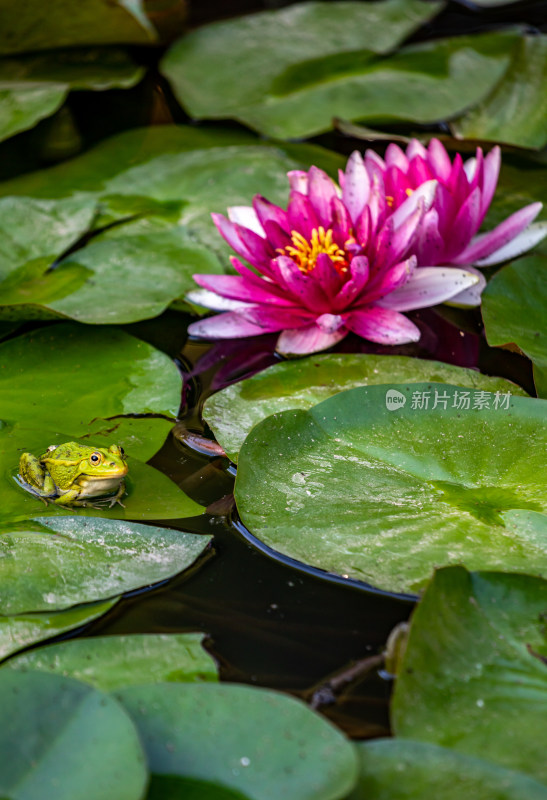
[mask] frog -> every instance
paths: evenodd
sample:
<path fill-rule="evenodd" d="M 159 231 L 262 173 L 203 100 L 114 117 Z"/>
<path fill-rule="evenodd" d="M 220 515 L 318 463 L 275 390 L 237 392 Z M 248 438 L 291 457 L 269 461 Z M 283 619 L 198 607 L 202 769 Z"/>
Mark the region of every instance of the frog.
<path fill-rule="evenodd" d="M 126 490 L 124 479 L 128 471 L 128 467 L 123 448 L 117 445 L 112 445 L 107 448 L 95 447 L 71 441 L 63 444 L 49 446 L 44 454 L 38 457 L 26 451 L 21 455 L 19 465 L 19 475 L 27 490 L 39 497 L 46 505 L 50 502 L 62 507 L 85 507 L 102 508 L 89 500 L 114 494 L 105 500 L 111 508 L 117 503 L 123 507 L 121 500 Z"/>

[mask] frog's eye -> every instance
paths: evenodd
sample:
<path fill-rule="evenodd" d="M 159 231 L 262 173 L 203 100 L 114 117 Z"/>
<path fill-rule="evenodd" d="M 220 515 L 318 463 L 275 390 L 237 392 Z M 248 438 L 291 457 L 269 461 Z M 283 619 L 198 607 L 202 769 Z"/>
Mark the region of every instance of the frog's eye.
<path fill-rule="evenodd" d="M 97 452 L 93 452 L 89 459 L 91 463 L 91 464 L 96 465 L 100 464 L 102 460 L 102 455 Z"/>
<path fill-rule="evenodd" d="M 119 452 L 122 457 L 126 454 L 125 453 L 124 449 L 120 446 L 119 448 Z"/>

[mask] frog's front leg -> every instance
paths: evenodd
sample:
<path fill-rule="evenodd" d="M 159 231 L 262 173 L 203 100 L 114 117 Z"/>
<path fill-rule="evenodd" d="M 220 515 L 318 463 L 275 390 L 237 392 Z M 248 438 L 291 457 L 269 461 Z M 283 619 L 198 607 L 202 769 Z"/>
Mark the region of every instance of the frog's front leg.
<path fill-rule="evenodd" d="M 31 453 L 26 452 L 21 455 L 19 465 L 19 475 L 33 493 L 39 497 L 47 504 L 46 498 L 52 498 L 56 493 L 56 486 L 51 476 L 45 466 Z"/>
<path fill-rule="evenodd" d="M 126 488 L 125 481 L 122 480 L 118 488 L 117 494 L 110 499 L 109 508 L 111 508 L 117 503 L 125 509 L 125 505 L 121 502 L 121 498 L 123 497 L 126 492 Z"/>
<path fill-rule="evenodd" d="M 62 506 L 66 506 L 85 505 L 85 502 L 79 501 L 78 502 L 78 498 L 82 490 L 78 486 L 74 489 L 70 489 L 59 496 L 54 498 L 53 502 L 58 505 Z"/>

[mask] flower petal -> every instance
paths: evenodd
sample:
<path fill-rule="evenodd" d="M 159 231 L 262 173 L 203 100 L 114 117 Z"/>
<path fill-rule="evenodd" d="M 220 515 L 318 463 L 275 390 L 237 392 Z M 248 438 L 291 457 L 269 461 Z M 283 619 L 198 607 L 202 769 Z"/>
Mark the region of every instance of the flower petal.
<path fill-rule="evenodd" d="M 504 246 L 495 251 L 485 258 L 475 261 L 475 266 L 484 267 L 492 265 L 515 258 L 533 247 L 541 241 L 547 236 L 547 221 L 537 223 L 533 223 Z"/>
<path fill-rule="evenodd" d="M 459 209 L 457 214 L 451 225 L 448 240 L 445 240 L 445 256 L 448 263 L 466 248 L 472 238 L 475 234 L 480 224 L 481 192 L 477 186 L 466 199 Z"/>
<path fill-rule="evenodd" d="M 308 195 L 311 205 L 315 212 L 321 225 L 326 228 L 330 228 L 331 218 L 331 201 L 337 194 L 335 185 L 331 178 L 322 170 L 314 166 L 309 169 L 308 191 Z"/>
<path fill-rule="evenodd" d="M 223 215 L 216 213 L 212 213 L 211 216 L 220 234 L 235 252 L 246 260 L 250 262 L 252 257 L 250 252 L 240 239 L 238 234 L 236 224 L 232 222 Z"/>
<path fill-rule="evenodd" d="M 424 206 L 424 212 L 428 211 L 432 206 L 434 201 L 438 183 L 435 179 L 425 182 L 414 191 L 408 198 L 393 214 L 394 228 L 398 228 L 405 220 L 409 216 L 414 212 L 421 200 Z"/>
<path fill-rule="evenodd" d="M 253 207 L 247 206 L 233 206 L 227 208 L 228 214 L 228 219 L 232 222 L 247 228 L 251 230 L 261 237 L 265 238 L 265 232 L 261 223 Z"/>
<path fill-rule="evenodd" d="M 231 311 L 194 322 L 188 328 L 188 333 L 193 336 L 206 339 L 227 338 L 238 338 L 282 330 L 289 327 L 294 327 L 300 324 L 306 324 L 306 320 L 312 318 L 297 309 L 267 309 L 263 307 L 250 306 L 237 311 Z"/>
<path fill-rule="evenodd" d="M 358 151 L 354 151 L 351 155 L 347 163 L 342 194 L 342 201 L 348 211 L 352 221 L 355 222 L 362 212 L 369 197 L 370 191 L 370 179 L 362 157 Z"/>
<path fill-rule="evenodd" d="M 196 289 L 190 291 L 186 294 L 185 299 L 194 304 L 216 311 L 227 311 L 238 310 L 244 308 L 249 307 L 249 303 L 239 301 L 227 298 L 207 289 Z"/>
<path fill-rule="evenodd" d="M 298 192 L 306 196 L 308 192 L 308 174 L 306 171 L 298 170 L 290 170 L 287 174 L 291 191 Z"/>
<path fill-rule="evenodd" d="M 323 331 L 315 323 L 305 327 L 286 330 L 281 334 L 277 342 L 276 351 L 282 355 L 304 355 L 319 352 L 331 347 L 344 338 L 348 332 L 347 328 L 343 327 L 330 333 Z"/>
<path fill-rule="evenodd" d="M 365 339 L 381 344 L 390 345 L 401 344 L 418 341 L 420 337 L 420 332 L 417 326 L 397 311 L 376 306 L 351 312 L 345 316 L 346 327 Z"/>
<path fill-rule="evenodd" d="M 396 166 L 404 173 L 408 172 L 409 162 L 407 157 L 400 147 L 394 143 L 390 143 L 387 148 L 385 154 L 384 159 L 387 166 Z"/>
<path fill-rule="evenodd" d="M 467 267 L 467 271 L 471 272 L 477 276 L 478 282 L 474 285 L 462 291 L 455 295 L 447 301 L 445 301 L 446 305 L 462 308 L 468 308 L 475 307 L 481 304 L 481 299 L 482 293 L 487 283 L 482 273 L 476 270 L 471 267 Z"/>
<path fill-rule="evenodd" d="M 508 244 L 522 232 L 535 218 L 542 208 L 542 203 L 536 202 L 521 209 L 513 214 L 489 232 L 478 236 L 460 255 L 451 259 L 452 264 L 471 264 L 484 259 Z"/>
<path fill-rule="evenodd" d="M 484 159 L 484 173 L 482 189 L 482 199 L 481 212 L 483 219 L 489 207 L 495 192 L 498 180 L 501 164 L 501 150 L 499 146 L 495 146 Z"/>
<path fill-rule="evenodd" d="M 468 288 L 479 282 L 479 277 L 473 272 L 463 270 L 450 267 L 418 267 L 404 285 L 382 298 L 379 304 L 384 308 L 388 308 L 400 311 L 405 311 L 432 306 L 446 301 L 463 290 Z"/>
<path fill-rule="evenodd" d="M 319 223 L 315 212 L 306 196 L 298 192 L 292 192 L 290 196 L 287 212 L 291 232 L 296 231 L 302 234 L 306 239 L 310 239 L 313 229 L 318 229 Z"/>
<path fill-rule="evenodd" d="M 452 164 L 449 156 L 446 150 L 442 144 L 438 139 L 434 138 L 430 142 L 428 148 L 428 160 L 436 176 L 442 181 L 447 181 L 450 176 L 452 168 Z"/>
<path fill-rule="evenodd" d="M 249 304 L 265 303 L 281 306 L 290 306 L 295 304 L 287 297 L 281 297 L 277 294 L 272 293 L 268 288 L 274 285 L 264 279 L 260 280 L 261 286 L 257 286 L 243 277 L 232 275 L 207 275 L 195 274 L 193 279 L 205 289 L 223 297 Z"/>
<path fill-rule="evenodd" d="M 253 208 L 256 217 L 263 230 L 267 222 L 274 222 L 289 234 L 290 232 L 290 226 L 288 221 L 287 212 L 282 209 L 278 206 L 272 203 L 260 195 L 256 195 L 253 200 Z M 247 227 L 251 227 L 249 224 Z"/>
<path fill-rule="evenodd" d="M 329 311 L 329 301 L 321 286 L 313 279 L 312 275 L 303 273 L 291 258 L 284 256 L 280 256 L 272 262 L 272 266 L 275 270 L 278 282 L 284 285 L 296 303 L 309 311 L 319 314 Z"/>
<path fill-rule="evenodd" d="M 417 156 L 427 160 L 428 156 L 427 150 L 424 146 L 420 141 L 416 139 L 412 139 L 408 145 L 406 149 L 406 155 L 409 160 L 411 160 Z"/>

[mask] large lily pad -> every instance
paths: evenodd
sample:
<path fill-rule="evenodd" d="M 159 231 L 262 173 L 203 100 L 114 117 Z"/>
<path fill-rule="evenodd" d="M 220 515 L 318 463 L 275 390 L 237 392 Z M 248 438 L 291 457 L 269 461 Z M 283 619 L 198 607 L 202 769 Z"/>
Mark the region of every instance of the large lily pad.
<path fill-rule="evenodd" d="M 356 756 L 353 747 L 343 734 L 300 702 L 288 696 L 244 686 L 207 684 L 161 684 L 123 689 L 115 694 L 133 717 L 144 746 L 152 774 L 207 780 L 242 792 L 252 800 L 271 800 L 281 797 L 291 800 L 336 800 L 344 797 L 354 784 L 357 772 Z"/>
<path fill-rule="evenodd" d="M 399 669 L 392 709 L 393 726 L 399 735 L 436 743 L 472 755 L 476 753 L 506 767 L 523 771 L 544 782 L 547 778 L 547 766 L 544 756 L 544 743 L 547 732 L 547 642 L 545 636 L 545 614 L 547 607 L 547 582 L 530 576 L 490 573 L 468 573 L 460 566 L 438 571 L 414 614 L 407 648 Z"/>
<path fill-rule="evenodd" d="M 547 301 L 547 255 L 537 254 L 520 259 L 499 271 L 490 281 L 483 295 L 483 316 L 486 334 L 489 344 L 496 346 L 514 343 L 541 369 L 547 369 L 547 327 L 545 315 L 545 305 Z M 547 396 L 547 384 L 536 381 L 538 392 L 541 396 Z"/>
<path fill-rule="evenodd" d="M 509 570 L 547 575 L 547 532 L 545 528 L 546 488 L 542 476 L 546 434 L 544 401 L 439 384 L 420 383 L 363 387 L 342 392 L 306 411 L 291 410 L 269 417 L 252 430 L 241 449 L 235 490 L 237 506 L 244 524 L 266 545 L 297 560 L 395 592 L 416 592 L 423 588 L 435 567 L 460 562 L 471 568 Z"/>
<path fill-rule="evenodd" d="M 0 674 L 0 703 L 5 720 L 10 720 L 0 729 L 0 747 L 2 754 L 2 769 L 0 773 L 0 794 L 15 800 L 42 800 L 47 796 L 59 800 L 102 800 L 107 797 L 123 800 L 140 800 L 146 788 L 148 776 L 142 747 L 135 728 L 126 712 L 113 697 L 72 679 L 38 672 L 25 673 L 3 670 Z"/>
<path fill-rule="evenodd" d="M 94 602 L 171 578 L 191 565 L 210 542 L 210 537 L 147 525 L 97 518 L 71 516 L 60 518 L 37 517 L 22 528 L 4 529 L 0 535 L 0 613 L 6 615 L 24 614 L 30 612 L 60 610 L 82 603 Z"/>
<path fill-rule="evenodd" d="M 360 759 L 361 771 L 357 787 L 347 800 L 451 800 L 460 800 L 464 795 L 467 800 L 514 800 L 521 797 L 530 800 L 547 800 L 547 787 L 523 773 L 506 769 L 483 759 L 466 755 L 428 743 L 401 739 L 384 739 L 376 741 L 357 743 L 357 751 Z"/>
<path fill-rule="evenodd" d="M 89 89 L 102 90 L 110 88 L 129 88 L 139 81 L 143 74 L 143 69 L 132 62 L 124 51 L 113 49 L 104 50 L 64 51 L 53 53 L 39 54 L 13 59 L 0 59 L 0 140 L 32 127 L 40 120 L 54 113 L 62 104 L 70 89 Z"/>
<path fill-rule="evenodd" d="M 174 87 L 181 101 L 191 115 L 196 117 L 223 118 L 237 114 L 241 107 L 260 103 L 277 77 L 289 69 L 299 69 L 299 77 L 308 79 L 318 65 L 338 63 L 343 55 L 347 63 L 355 62 L 365 40 L 371 54 L 388 52 L 441 9 L 444 3 L 426 3 L 419 0 L 388 0 L 384 2 L 359 3 L 343 2 L 312 2 L 298 3 L 287 8 L 254 14 L 201 27 L 175 43 L 162 62 L 162 70 Z M 192 75 L 200 75 L 200 81 L 191 80 Z"/>
<path fill-rule="evenodd" d="M 88 0 L 84 3 L 73 4 L 67 0 L 56 0 L 46 6 L 38 0 L 28 0 L 24 6 L 16 6 L 9 0 L 0 0 L 0 53 L 5 54 L 86 45 L 149 42 L 155 38 L 155 31 L 145 14 L 142 0 Z"/>
<path fill-rule="evenodd" d="M 64 611 L 25 614 L 16 616 L 0 616 L 0 660 L 5 658 L 33 644 L 44 641 L 85 625 L 103 615 L 117 603 L 119 598 L 115 597 L 105 601 L 73 607 Z"/>
<path fill-rule="evenodd" d="M 105 691 L 111 691 L 125 686 L 161 682 L 191 682 L 218 681 L 218 676 L 215 663 L 202 647 L 203 634 L 133 634 L 129 635 L 82 638 L 43 647 L 10 659 L 5 666 L 19 671 L 38 670 L 64 675 L 75 678 Z"/>
<path fill-rule="evenodd" d="M 518 33 L 507 32 L 448 39 L 408 46 L 389 58 L 375 55 L 374 36 L 362 38 L 362 25 L 347 23 L 345 38 L 338 31 L 338 5 L 308 4 L 310 15 L 320 21 L 316 26 L 293 26 L 293 36 L 280 34 L 274 20 L 301 13 L 300 8 L 271 12 L 271 19 L 262 14 L 208 26 L 182 39 L 165 58 L 163 69 L 180 101 L 193 116 L 200 118 L 234 117 L 265 135 L 282 139 L 311 136 L 331 129 L 333 117 L 371 122 L 401 120 L 425 123 L 453 116 L 481 101 L 503 75 L 519 37 Z M 269 35 L 275 39 L 270 48 L 265 49 L 263 38 L 250 34 L 256 23 L 270 26 Z M 232 59 L 234 41 L 240 37 L 247 40 L 247 58 Z M 350 15 L 365 14 L 368 4 L 353 4 Z M 241 93 L 226 92 L 227 84 L 245 87 Z M 189 81 L 187 76 L 200 74 L 199 90 Z M 295 40 L 305 35 L 307 45 L 301 49 Z M 262 70 L 266 54 L 270 67 Z"/>
<path fill-rule="evenodd" d="M 341 391 L 359 386 L 387 383 L 427 380 L 438 382 L 449 382 L 475 389 L 525 394 L 520 388 L 502 379 L 482 375 L 475 371 L 438 362 L 400 356 L 386 356 L 355 354 L 326 354 L 299 361 L 286 361 L 268 368 L 248 379 L 232 385 L 208 398 L 203 409 L 203 418 L 213 430 L 215 436 L 232 460 L 236 461 L 240 449 L 249 431 L 264 418 L 287 409 L 307 409 Z"/>
<path fill-rule="evenodd" d="M 540 149 L 547 143 L 547 95 L 545 88 L 547 77 L 547 36 L 535 35 L 522 38 L 514 51 L 511 63 L 506 73 L 488 96 L 475 108 L 451 125 L 455 135 L 464 138 L 501 142 L 518 146 Z"/>

